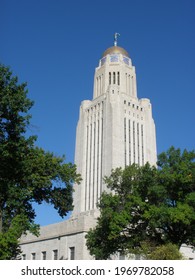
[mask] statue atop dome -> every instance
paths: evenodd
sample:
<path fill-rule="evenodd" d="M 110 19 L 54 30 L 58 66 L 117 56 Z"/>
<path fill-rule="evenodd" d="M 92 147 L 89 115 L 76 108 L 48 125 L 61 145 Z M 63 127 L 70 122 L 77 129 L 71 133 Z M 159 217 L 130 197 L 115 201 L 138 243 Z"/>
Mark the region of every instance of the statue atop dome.
<path fill-rule="evenodd" d="M 118 36 L 120 36 L 120 34 L 119 33 L 115 33 L 114 36 L 114 46 L 117 46 L 118 40 Z"/>
<path fill-rule="evenodd" d="M 114 54 L 123 54 L 121 55 L 128 57 L 129 59 L 129 55 L 127 51 L 123 48 L 118 46 L 118 38 L 120 35 L 120 34 L 116 32 L 114 35 L 114 46 L 111 47 L 105 50 L 102 56 L 102 58 L 109 54 L 109 55 Z"/>

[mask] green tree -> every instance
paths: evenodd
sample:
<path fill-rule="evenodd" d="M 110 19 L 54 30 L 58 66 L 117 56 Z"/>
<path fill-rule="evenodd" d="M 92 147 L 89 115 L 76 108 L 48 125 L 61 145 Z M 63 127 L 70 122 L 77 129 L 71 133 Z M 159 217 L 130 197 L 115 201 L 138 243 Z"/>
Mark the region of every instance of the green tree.
<path fill-rule="evenodd" d="M 67 212 L 73 209 L 72 204 L 73 181 L 80 182 L 80 177 L 76 172 L 76 166 L 70 163 L 65 163 L 65 158 L 56 156 L 52 152 L 47 152 L 35 145 L 36 137 L 34 136 L 27 137 L 26 133 L 29 126 L 31 116 L 29 112 L 34 103 L 27 97 L 26 83 L 18 84 L 18 77 L 14 77 L 8 67 L 0 64 L 0 259 L 8 259 L 15 258 L 18 253 L 18 238 L 28 230 L 34 234 L 38 234 L 38 225 L 35 225 L 34 221 L 36 214 L 33 206 L 33 202 L 40 204 L 44 201 L 45 202 L 53 205 L 61 217 L 66 216 Z"/>
<path fill-rule="evenodd" d="M 179 248 L 183 243 L 194 246 L 195 241 L 195 151 L 189 152 L 185 150 L 181 153 L 180 149 L 176 149 L 172 146 L 168 151 L 159 155 L 158 160 L 158 168 L 150 166 L 148 163 L 142 167 L 135 165 L 128 166 L 123 170 L 120 168 L 113 170 L 110 177 L 105 178 L 109 192 L 102 194 L 99 204 L 100 212 L 96 227 L 88 232 L 87 237 L 87 246 L 91 254 L 98 259 L 107 259 L 110 255 L 120 251 L 127 254 L 132 253 L 148 256 L 152 247 L 154 251 L 159 246 L 171 243 Z"/>
<path fill-rule="evenodd" d="M 180 252 L 177 246 L 177 245 L 169 243 L 166 243 L 168 244 L 158 246 L 153 250 L 155 251 L 149 252 L 151 253 L 147 256 L 149 259 L 156 260 L 180 260 L 184 259 L 183 255 Z"/>

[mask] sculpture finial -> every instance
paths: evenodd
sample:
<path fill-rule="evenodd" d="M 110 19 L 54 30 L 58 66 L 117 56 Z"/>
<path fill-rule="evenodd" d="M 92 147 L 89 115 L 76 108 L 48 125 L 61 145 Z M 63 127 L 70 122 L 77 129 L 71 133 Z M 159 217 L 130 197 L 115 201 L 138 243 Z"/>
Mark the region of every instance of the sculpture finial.
<path fill-rule="evenodd" d="M 120 34 L 119 33 L 115 33 L 114 36 L 114 46 L 117 46 L 118 40 L 118 36 L 120 36 Z"/>

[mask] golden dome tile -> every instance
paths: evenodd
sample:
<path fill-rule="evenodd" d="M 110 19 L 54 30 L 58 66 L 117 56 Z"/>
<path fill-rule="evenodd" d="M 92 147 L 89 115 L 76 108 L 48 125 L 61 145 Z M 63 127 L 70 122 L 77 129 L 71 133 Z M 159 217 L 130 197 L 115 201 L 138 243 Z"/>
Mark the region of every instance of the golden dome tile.
<path fill-rule="evenodd" d="M 105 51 L 104 52 L 102 56 L 103 57 L 104 57 L 109 54 L 121 54 L 127 57 L 129 57 L 129 56 L 128 52 L 124 49 L 118 46 L 113 46 L 109 48 Z"/>

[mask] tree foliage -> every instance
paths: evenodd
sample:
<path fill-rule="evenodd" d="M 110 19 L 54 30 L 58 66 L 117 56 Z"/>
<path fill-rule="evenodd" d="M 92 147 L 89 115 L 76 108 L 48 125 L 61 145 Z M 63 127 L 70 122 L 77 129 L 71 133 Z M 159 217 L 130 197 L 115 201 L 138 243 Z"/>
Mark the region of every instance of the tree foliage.
<path fill-rule="evenodd" d="M 159 155 L 158 160 L 158 168 L 149 165 L 148 163 L 144 166 L 140 167 L 135 164 L 128 166 L 123 170 L 120 168 L 113 170 L 110 177 L 104 178 L 108 188 L 108 192 L 102 194 L 99 204 L 100 214 L 96 227 L 88 232 L 87 237 L 87 246 L 91 254 L 98 259 L 106 259 L 111 255 L 117 252 L 142 254 L 148 257 L 150 252 L 159 246 L 169 244 L 173 244 L 179 249 L 183 243 L 194 246 L 195 240 L 195 152 L 177 149 L 171 147 L 168 151 Z"/>
<path fill-rule="evenodd" d="M 166 244 L 158 246 L 153 250 L 155 251 L 150 252 L 147 257 L 152 260 L 180 260 L 184 259 L 183 255 L 182 255 L 177 246 L 177 245 L 169 243 Z"/>
<path fill-rule="evenodd" d="M 36 214 L 33 206 L 33 202 L 41 204 L 43 201 L 53 205 L 61 217 L 66 216 L 67 212 L 72 210 L 72 195 L 73 189 L 72 185 L 74 181 L 79 182 L 80 177 L 76 172 L 76 166 L 70 163 L 64 163 L 65 158 L 57 156 L 50 152 L 47 152 L 35 145 L 36 137 L 32 136 L 27 137 L 26 133 L 29 126 L 31 116 L 29 112 L 34 103 L 27 97 L 26 83 L 18 84 L 18 77 L 13 77 L 11 72 L 8 67 L 0 65 L 0 159 L 0 253 L 0 259 L 5 259 L 14 258 L 18 252 L 18 238 L 29 229 L 33 233 L 37 233 L 37 225 L 33 224 Z"/>

